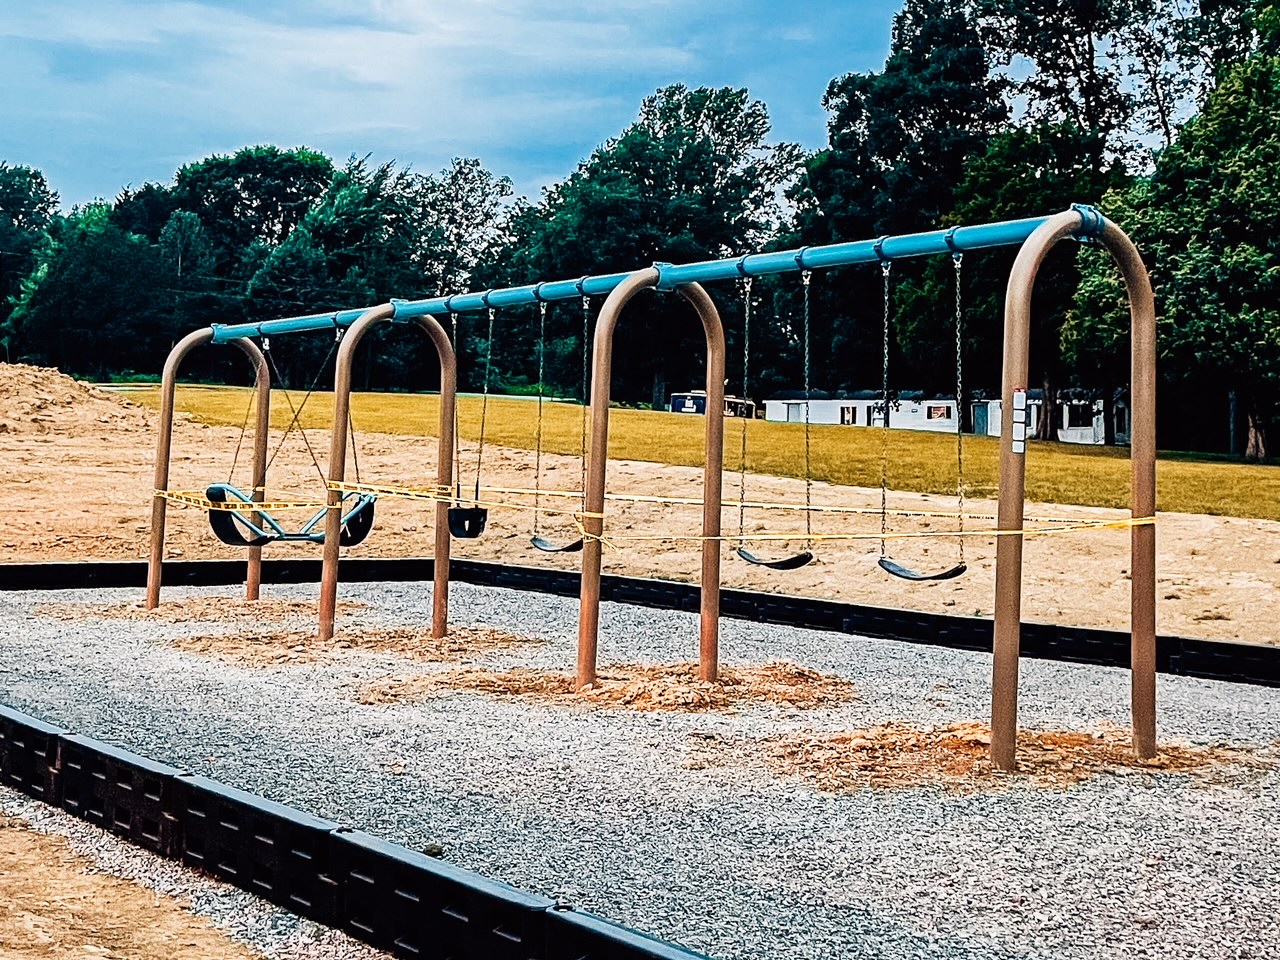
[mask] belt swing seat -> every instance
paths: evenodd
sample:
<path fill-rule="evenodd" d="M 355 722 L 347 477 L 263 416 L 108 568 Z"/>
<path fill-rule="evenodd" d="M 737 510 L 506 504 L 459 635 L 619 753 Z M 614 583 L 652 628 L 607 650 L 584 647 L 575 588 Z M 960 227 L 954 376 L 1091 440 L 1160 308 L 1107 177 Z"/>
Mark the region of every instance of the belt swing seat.
<path fill-rule="evenodd" d="M 545 357 L 547 301 L 542 299 L 536 286 L 534 291 L 539 303 L 538 376 L 537 415 L 535 438 L 533 530 L 529 543 L 536 549 L 545 553 L 574 553 L 583 551 L 584 540 L 581 536 L 558 544 L 540 532 L 543 431 L 543 410 L 545 398 Z M 583 292 L 581 280 L 578 285 L 582 306 L 582 354 L 580 444 L 580 506 L 585 510 L 590 325 L 590 297 Z"/>
<path fill-rule="evenodd" d="M 810 373 L 810 271 L 802 270 L 804 298 L 803 353 L 803 372 L 805 403 L 804 438 L 805 460 L 805 516 L 807 540 L 806 549 L 791 555 L 776 558 L 760 557 L 746 548 L 745 519 L 747 449 L 747 421 L 743 420 L 740 433 L 739 482 L 738 500 L 739 510 L 736 556 L 749 564 L 782 571 L 796 570 L 813 562 L 812 515 L 811 429 L 809 407 L 811 390 Z M 742 275 L 744 325 L 743 338 L 743 374 L 742 389 L 744 398 L 749 397 L 750 340 L 752 276 L 745 273 L 739 260 L 739 271 Z M 705 415 L 710 416 L 717 412 L 708 409 Z"/>
<path fill-rule="evenodd" d="M 882 570 L 898 578 L 914 582 L 941 581 L 957 578 L 967 571 L 964 549 L 964 486 L 962 422 L 961 404 L 963 399 L 961 271 L 962 255 L 953 245 L 952 236 L 948 233 L 946 240 L 953 252 L 955 295 L 955 311 L 954 316 L 956 368 L 955 393 L 957 483 L 956 492 L 958 504 L 957 561 L 953 566 L 934 572 L 919 572 L 889 557 L 887 546 L 888 509 L 887 505 L 890 408 L 897 405 L 890 397 L 889 363 L 891 290 L 891 260 L 881 258 L 883 284 L 882 339 L 882 389 L 878 407 L 883 418 L 882 425 L 880 548 L 877 563 Z M 876 244 L 877 255 L 881 253 L 883 239 Z"/>

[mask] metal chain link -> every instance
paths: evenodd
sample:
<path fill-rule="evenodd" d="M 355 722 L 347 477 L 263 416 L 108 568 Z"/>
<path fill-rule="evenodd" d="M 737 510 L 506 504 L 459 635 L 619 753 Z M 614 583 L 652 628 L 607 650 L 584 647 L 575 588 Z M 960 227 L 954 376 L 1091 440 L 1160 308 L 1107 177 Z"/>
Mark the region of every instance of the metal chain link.
<path fill-rule="evenodd" d="M 457 402 L 455 398 L 453 432 L 454 438 L 453 463 L 453 472 L 455 483 L 455 499 L 461 499 L 461 484 L 460 435 Z M 457 312 L 450 312 L 452 342 L 455 356 L 455 379 L 457 382 L 457 363 L 460 356 L 458 334 L 458 316 Z"/>
<path fill-rule="evenodd" d="M 590 317 L 591 303 L 589 295 L 583 294 L 582 299 L 583 340 L 582 353 L 582 376 L 581 383 L 582 401 L 580 431 L 580 485 L 582 509 L 586 510 L 587 466 L 588 443 L 587 432 L 589 404 L 590 368 Z"/>
<path fill-rule="evenodd" d="M 281 451 L 290 433 L 296 426 L 315 469 L 322 483 L 327 483 L 327 478 L 300 419 L 308 401 L 315 391 L 337 348 L 336 341 L 331 347 L 315 376 L 308 387 L 300 404 L 295 408 L 288 390 L 282 388 L 282 392 L 291 411 L 292 417 L 274 451 L 268 459 L 267 470 L 271 467 Z M 269 338 L 262 337 L 262 351 L 267 360 L 272 373 L 273 382 L 284 382 L 270 348 Z"/>
<path fill-rule="evenodd" d="M 533 536 L 537 537 L 539 533 L 540 503 L 540 490 L 543 424 L 545 349 L 547 306 L 546 300 L 539 300 L 539 335 L 537 352 L 538 358 L 538 376 L 537 415 L 535 435 L 535 466 L 534 487 Z"/>
<path fill-rule="evenodd" d="M 483 383 L 482 409 L 479 438 L 476 461 L 475 492 L 474 497 L 478 502 L 480 490 L 482 461 L 485 443 L 488 402 L 489 398 L 495 309 L 491 307 L 488 310 L 488 320 Z"/>
<path fill-rule="evenodd" d="M 742 392 L 744 401 L 748 400 L 749 392 L 750 326 L 751 318 L 751 299 L 753 278 L 748 276 L 743 278 L 742 289 L 744 318 Z M 738 532 L 740 545 L 744 545 L 743 540 L 745 533 L 745 475 L 747 467 L 747 418 L 743 418 L 741 429 L 741 439 L 738 498 L 739 502 L 739 515 Z"/>
<path fill-rule="evenodd" d="M 804 270 L 802 274 L 803 292 L 803 341 L 804 367 L 803 371 L 805 398 L 805 513 L 806 549 L 813 550 L 812 532 L 812 485 L 810 400 L 811 384 L 810 287 L 812 271 Z"/>
<path fill-rule="evenodd" d="M 955 294 L 955 320 L 956 400 L 956 432 L 958 523 L 958 531 L 963 535 L 964 529 L 965 476 L 964 471 L 962 416 L 963 392 L 963 365 L 962 360 L 963 324 L 962 289 L 961 281 L 963 253 L 953 254 Z M 964 564 L 964 536 L 957 537 L 959 548 L 959 563 Z"/>
<path fill-rule="evenodd" d="M 255 376 L 255 386 L 251 388 L 248 403 L 246 407 L 232 463 L 228 474 L 227 483 L 232 484 L 242 447 L 251 413 L 254 407 L 257 393 Z"/>
<path fill-rule="evenodd" d="M 890 284 L 891 262 L 886 260 L 881 263 L 883 283 L 882 354 L 882 383 L 881 400 L 882 424 L 881 491 L 881 526 L 880 555 L 882 559 L 887 557 L 887 499 L 889 435 L 889 360 L 890 320 Z"/>

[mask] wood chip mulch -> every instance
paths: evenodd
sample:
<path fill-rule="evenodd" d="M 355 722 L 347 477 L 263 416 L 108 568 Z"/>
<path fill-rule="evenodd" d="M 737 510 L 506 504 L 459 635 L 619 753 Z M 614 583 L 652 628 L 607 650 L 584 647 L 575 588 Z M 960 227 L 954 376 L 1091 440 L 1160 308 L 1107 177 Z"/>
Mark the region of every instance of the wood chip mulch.
<path fill-rule="evenodd" d="M 155 610 L 147 610 L 142 602 L 120 603 L 46 603 L 33 606 L 32 614 L 72 622 L 90 619 L 100 619 L 174 624 L 191 622 L 240 624 L 294 619 L 313 620 L 317 617 L 317 601 L 311 600 L 266 597 L 252 602 L 241 597 L 210 597 L 200 596 L 163 600 Z M 338 600 L 337 610 L 339 614 L 348 614 L 366 608 L 366 603 L 350 600 Z"/>
<path fill-rule="evenodd" d="M 1153 760 L 1137 760 L 1133 755 L 1128 731 L 1115 729 L 1097 733 L 1019 731 L 1016 774 L 995 772 L 988 758 L 990 727 L 977 723 L 954 724 L 940 729 L 921 729 L 897 722 L 845 734 L 779 737 L 766 743 L 766 762 L 775 772 L 804 779 L 822 791 L 845 793 L 867 788 L 894 788 L 936 786 L 955 792 L 1028 785 L 1046 788 L 1066 788 L 1101 775 L 1133 775 L 1171 773 L 1211 776 L 1216 772 L 1245 770 L 1270 765 L 1270 761 L 1237 749 L 1163 745 Z"/>
<path fill-rule="evenodd" d="M 361 690 L 357 699 L 367 704 L 384 704 L 423 699 L 445 691 L 463 690 L 557 704 L 584 704 L 629 710 L 676 712 L 732 711 L 739 706 L 764 703 L 800 709 L 811 709 L 851 701 L 858 695 L 852 682 L 788 663 L 770 663 L 762 666 L 723 668 L 716 682 L 700 681 L 696 663 L 659 665 L 613 665 L 600 671 L 597 685 L 577 691 L 573 675 L 518 667 L 500 672 L 477 669 L 462 669 L 405 678 L 390 678 Z"/>
<path fill-rule="evenodd" d="M 218 635 L 174 638 L 167 642 L 184 651 L 213 656 L 243 666 L 269 666 L 320 662 L 352 650 L 386 653 L 425 662 L 452 662 L 498 650 L 545 642 L 540 638 L 516 635 L 488 627 L 452 627 L 446 638 L 431 638 L 428 630 L 409 628 L 351 628 L 339 632 L 331 639 L 322 643 L 317 640 L 314 630 L 299 630 L 268 632 L 247 632 Z"/>

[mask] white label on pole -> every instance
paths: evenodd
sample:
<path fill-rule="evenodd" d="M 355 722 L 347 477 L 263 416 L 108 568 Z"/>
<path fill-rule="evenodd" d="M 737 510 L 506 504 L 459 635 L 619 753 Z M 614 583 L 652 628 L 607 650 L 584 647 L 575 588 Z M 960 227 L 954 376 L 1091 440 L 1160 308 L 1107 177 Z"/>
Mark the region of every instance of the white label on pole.
<path fill-rule="evenodd" d="M 1027 409 L 1027 397 L 1025 388 L 1015 388 L 1012 395 L 1013 407 L 1011 446 L 1011 452 L 1020 455 L 1025 453 Z"/>

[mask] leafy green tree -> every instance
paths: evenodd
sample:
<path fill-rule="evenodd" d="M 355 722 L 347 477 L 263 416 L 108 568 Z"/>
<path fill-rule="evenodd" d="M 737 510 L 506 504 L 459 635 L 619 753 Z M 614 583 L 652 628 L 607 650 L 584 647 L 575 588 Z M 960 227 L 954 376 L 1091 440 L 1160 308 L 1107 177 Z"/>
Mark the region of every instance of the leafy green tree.
<path fill-rule="evenodd" d="M 1003 80 L 992 76 L 990 58 L 966 5 L 955 0 L 909 0 L 894 20 L 891 50 L 882 72 L 846 75 L 831 82 L 823 102 L 829 112 L 829 147 L 810 158 L 797 200 L 798 241 L 812 245 L 938 228 L 950 217 L 966 166 L 1008 119 Z M 880 385 L 881 279 L 879 268 L 869 267 L 836 273 L 813 288 L 816 338 L 824 344 L 817 380 L 830 388 L 871 388 Z M 895 321 L 892 349 L 893 384 L 948 390 L 955 386 L 948 373 L 952 294 L 931 284 L 936 264 L 895 263 L 892 276 Z"/>
<path fill-rule="evenodd" d="M 175 176 L 174 194 L 180 208 L 199 215 L 215 251 L 220 274 L 235 275 L 247 250 L 255 243 L 270 248 L 281 244 L 327 190 L 335 172 L 331 160 L 322 154 L 304 147 L 288 150 L 262 145 L 242 149 L 229 156 L 217 155 L 180 167 Z"/>
<path fill-rule="evenodd" d="M 34 361 L 54 366 L 70 373 L 101 378 L 119 369 L 158 370 L 176 333 L 168 299 L 157 292 L 167 289 L 172 275 L 164 267 L 158 248 L 109 224 L 110 207 L 99 203 L 78 211 L 52 227 L 50 240 L 42 247 L 40 263 L 24 283 L 10 321 L 22 354 Z"/>
<path fill-rule="evenodd" d="M 1121 140 L 1128 128 L 1135 108 L 1134 97 L 1124 86 L 1124 70 L 1116 37 L 1136 19 L 1134 7 L 1140 0 L 976 0 L 986 40 L 1005 65 L 1014 64 L 1013 75 L 1023 74 L 1013 85 L 1015 93 L 1024 100 L 1027 117 L 1032 123 L 1059 125 L 1080 131 L 1094 152 L 1090 162 L 1095 171 L 1108 167 L 1108 157 L 1123 151 Z"/>
<path fill-rule="evenodd" d="M 478 265 L 494 263 L 511 239 L 510 227 L 512 184 L 509 178 L 493 176 L 476 158 L 456 158 L 435 176 L 418 177 L 413 195 L 411 224 L 414 246 L 411 257 L 419 276 L 420 289 L 438 294 L 468 290 Z"/>
<path fill-rule="evenodd" d="M 136 191 L 127 186 L 117 197 L 111 211 L 111 223 L 126 232 L 139 235 L 154 243 L 159 241 L 161 233 L 169 223 L 171 217 L 178 209 L 178 200 L 170 186 L 152 183 L 146 183 Z"/>
<path fill-rule="evenodd" d="M 0 342 L 5 348 L 7 359 L 11 354 L 15 331 L 8 321 L 12 298 L 18 295 L 21 281 L 31 273 L 37 263 L 37 252 L 56 211 L 58 202 L 57 195 L 49 187 L 43 173 L 30 167 L 14 166 L 0 161 Z"/>
<path fill-rule="evenodd" d="M 685 262 L 753 251 L 772 235 L 781 216 L 778 193 L 797 173 L 801 153 L 795 145 L 767 143 L 770 126 L 766 107 L 739 88 L 690 88 L 674 84 L 645 99 L 634 124 L 593 152 L 566 181 L 548 190 L 540 204 L 517 209 L 511 222 L 512 239 L 502 272 L 488 271 L 483 275 L 527 282 L 633 269 L 656 261 Z M 656 400 L 669 379 L 684 385 L 701 381 L 702 332 L 686 308 L 668 297 L 644 297 L 633 303 L 616 339 L 615 390 L 622 400 Z M 496 343 L 501 370 L 529 372 L 537 367 L 529 336 Z M 550 337 L 555 343 L 580 345 L 580 312 L 565 305 L 552 308 Z M 580 378 L 580 357 L 550 356 L 548 380 L 571 390 Z"/>
<path fill-rule="evenodd" d="M 162 254 L 180 280 L 185 274 L 201 274 L 209 268 L 212 255 L 212 249 L 198 216 L 187 211 L 175 210 L 169 217 L 157 238 Z"/>
<path fill-rule="evenodd" d="M 1280 189 L 1273 172 L 1280 167 L 1280 55 L 1258 54 L 1222 74 L 1201 115 L 1188 122 L 1174 145 L 1160 154 L 1152 177 L 1108 198 L 1108 208 L 1140 247 L 1153 274 L 1162 324 L 1162 348 L 1167 376 L 1186 382 L 1208 374 L 1217 391 L 1235 390 L 1249 426 L 1246 456 L 1254 460 L 1267 455 L 1267 429 L 1280 413 L 1280 243 L 1274 227 L 1280 214 Z M 1103 354 L 1121 352 L 1127 332 L 1118 281 L 1102 262 L 1092 263 L 1063 340 L 1077 358 L 1086 350 Z"/>
<path fill-rule="evenodd" d="M 0 224 L 18 231 L 36 231 L 46 228 L 57 210 L 58 197 L 49 187 L 43 173 L 36 169 L 0 161 Z"/>
<path fill-rule="evenodd" d="M 972 159 L 957 193 L 956 222 L 979 223 L 1061 211 L 1074 202 L 1097 202 L 1108 190 L 1128 184 L 1128 175 L 1119 160 L 1113 160 L 1100 172 L 1094 166 L 1101 143 L 1100 135 L 1085 133 L 1067 124 L 1046 124 L 1014 129 L 993 139 L 985 153 Z M 1040 427 L 1042 439 L 1055 439 L 1057 390 L 1066 386 L 1070 374 L 1060 349 L 1062 328 L 1079 282 L 1076 244 L 1058 244 L 1050 253 L 1037 279 L 1032 305 L 1031 370 L 1036 381 L 1046 392 Z M 1000 385 L 1005 288 L 1016 251 L 1007 249 L 974 254 L 966 258 L 971 380 L 992 390 Z"/>

